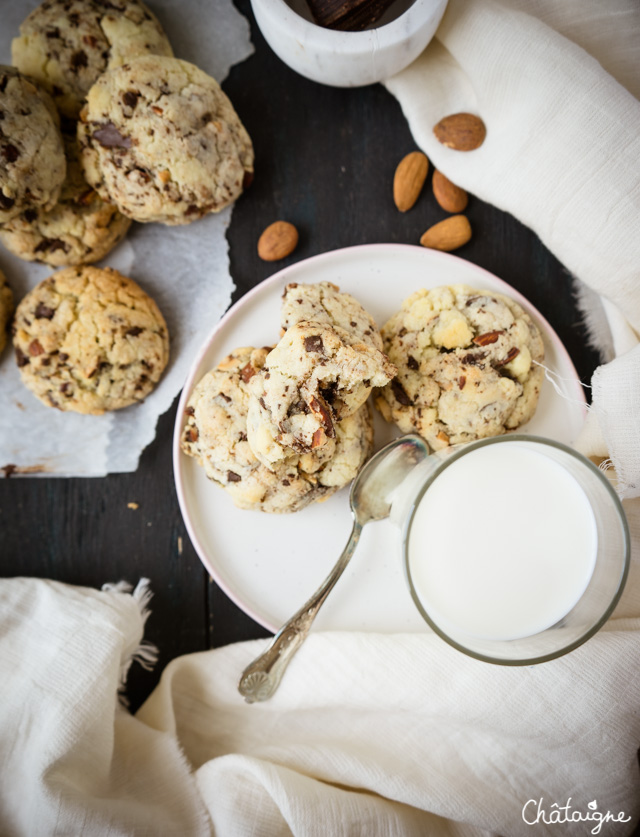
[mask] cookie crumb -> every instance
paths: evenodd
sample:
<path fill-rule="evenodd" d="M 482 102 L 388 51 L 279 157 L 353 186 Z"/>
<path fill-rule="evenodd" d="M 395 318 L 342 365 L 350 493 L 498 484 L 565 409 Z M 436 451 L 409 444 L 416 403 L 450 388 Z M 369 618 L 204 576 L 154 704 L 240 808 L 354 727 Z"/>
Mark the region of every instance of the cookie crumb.
<path fill-rule="evenodd" d="M 136 510 L 139 508 L 139 504 L 136 502 L 132 502 L 134 501 L 127 503 L 127 506 L 129 509 Z"/>
<path fill-rule="evenodd" d="M 180 555 L 182 555 L 183 551 L 183 540 L 181 536 L 180 535 L 177 539 L 177 543 L 178 553 Z"/>

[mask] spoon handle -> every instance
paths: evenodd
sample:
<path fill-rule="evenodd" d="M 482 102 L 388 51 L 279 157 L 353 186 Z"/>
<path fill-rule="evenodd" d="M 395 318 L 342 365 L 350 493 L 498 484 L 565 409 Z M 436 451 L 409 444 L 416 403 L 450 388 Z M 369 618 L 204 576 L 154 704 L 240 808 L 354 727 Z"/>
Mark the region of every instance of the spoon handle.
<path fill-rule="evenodd" d="M 277 633 L 266 651 L 249 664 L 242 674 L 238 686 L 238 690 L 248 703 L 268 700 L 276 690 L 290 661 L 304 641 L 320 608 L 347 566 L 357 546 L 363 526 L 355 521 L 348 541 L 338 561 L 317 591 L 312 596 Z"/>

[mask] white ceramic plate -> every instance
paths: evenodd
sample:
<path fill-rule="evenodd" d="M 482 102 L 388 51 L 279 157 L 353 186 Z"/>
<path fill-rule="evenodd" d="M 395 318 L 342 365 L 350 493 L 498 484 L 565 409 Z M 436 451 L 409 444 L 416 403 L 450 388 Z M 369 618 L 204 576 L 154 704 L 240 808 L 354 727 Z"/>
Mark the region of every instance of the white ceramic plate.
<path fill-rule="evenodd" d="M 256 287 L 233 306 L 213 330 L 193 364 L 180 400 L 173 442 L 174 470 L 179 501 L 189 535 L 206 569 L 232 600 L 256 621 L 273 631 L 286 621 L 317 588 L 339 556 L 352 527 L 347 488 L 323 502 L 291 515 L 274 515 L 238 510 L 222 489 L 206 479 L 203 468 L 180 451 L 179 443 L 187 400 L 201 377 L 235 347 L 270 345 L 278 340 L 281 294 L 288 282 L 313 283 L 329 280 L 356 297 L 381 325 L 397 310 L 404 299 L 419 288 L 461 283 L 510 295 L 525 308 L 541 328 L 545 339 L 546 365 L 565 380 L 559 383 L 567 399 L 558 395 L 547 381 L 543 386 L 538 408 L 532 420 L 520 430 L 571 444 L 581 427 L 585 413 L 583 391 L 569 356 L 549 324 L 518 292 L 485 270 L 450 254 L 407 245 L 381 244 L 354 247 L 323 254 L 285 268 Z M 365 526 L 358 548 L 343 577 L 323 607 L 315 623 L 316 629 L 394 632 L 427 630 L 406 588 L 401 562 L 399 530 L 387 520 Z M 376 419 L 376 448 L 389 441 L 393 434 L 383 420 Z"/>

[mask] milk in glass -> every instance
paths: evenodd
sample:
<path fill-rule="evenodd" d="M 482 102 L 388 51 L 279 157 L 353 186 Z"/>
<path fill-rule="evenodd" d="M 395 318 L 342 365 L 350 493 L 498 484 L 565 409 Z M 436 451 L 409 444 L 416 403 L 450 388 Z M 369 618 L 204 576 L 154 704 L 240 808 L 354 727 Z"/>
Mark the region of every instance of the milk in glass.
<path fill-rule="evenodd" d="M 576 479 L 560 464 L 526 444 L 514 442 L 502 445 L 489 445 L 469 452 L 445 467 L 425 492 L 417 507 L 410 530 L 408 546 L 409 569 L 416 594 L 428 616 L 446 633 L 464 633 L 481 639 L 498 640 L 518 639 L 543 631 L 558 622 L 577 603 L 589 583 L 595 564 L 597 545 L 596 522 L 588 498 Z"/>

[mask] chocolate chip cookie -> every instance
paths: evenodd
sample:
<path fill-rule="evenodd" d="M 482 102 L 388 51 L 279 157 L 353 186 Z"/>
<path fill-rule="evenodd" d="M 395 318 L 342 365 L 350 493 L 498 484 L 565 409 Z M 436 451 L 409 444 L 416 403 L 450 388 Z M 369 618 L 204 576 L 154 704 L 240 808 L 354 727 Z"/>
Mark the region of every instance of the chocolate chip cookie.
<path fill-rule="evenodd" d="M 12 291 L 6 280 L 4 273 L 0 269 L 0 353 L 3 351 L 6 344 L 7 334 L 7 330 L 14 308 L 14 300 Z"/>
<path fill-rule="evenodd" d="M 147 55 L 106 73 L 90 89 L 78 128 L 82 163 L 87 181 L 105 200 L 113 202 L 123 214 L 142 222 L 154 221 L 172 225 L 188 223 L 212 212 L 218 212 L 237 198 L 251 177 L 253 169 L 253 150 L 251 141 L 230 102 L 215 80 L 190 63 L 172 58 Z"/>
<path fill-rule="evenodd" d="M 324 323 L 333 327 L 337 326 L 352 335 L 352 343 L 362 342 L 378 350 L 382 350 L 382 339 L 378 328 L 374 319 L 352 295 L 340 291 L 339 287 L 328 281 L 312 284 L 290 283 L 285 287 L 281 311 L 281 325 L 283 332 L 302 321 Z"/>
<path fill-rule="evenodd" d="M 89 89 L 106 70 L 120 65 L 131 59 L 143 54 L 173 55 L 171 46 L 159 22 L 146 6 L 138 0 L 46 0 L 29 15 L 20 27 L 20 36 L 14 39 L 12 45 L 12 60 L 14 65 L 24 73 L 31 76 L 50 93 L 61 113 L 73 119 L 77 117 Z"/>
<path fill-rule="evenodd" d="M 373 439 L 372 421 L 368 407 L 363 407 L 339 426 L 330 456 L 308 453 L 293 455 L 273 469 L 266 468 L 254 455 L 247 438 L 247 415 L 250 398 L 249 382 L 262 369 L 269 350 L 244 347 L 234 351 L 213 370 L 207 373 L 194 389 L 186 409 L 186 422 L 181 441 L 182 451 L 196 459 L 204 469 L 207 477 L 225 489 L 239 508 L 281 513 L 298 511 L 316 500 L 322 500 L 352 480 L 370 453 Z"/>
<path fill-rule="evenodd" d="M 57 203 L 52 209 L 30 208 L 0 227 L 0 241 L 13 253 L 24 260 L 41 262 L 57 267 L 68 265 L 90 264 L 104 258 L 125 235 L 131 224 L 131 220 L 122 215 L 113 204 L 105 203 L 85 181 L 79 161 L 76 136 L 64 136 L 67 164 L 67 175 Z"/>
<path fill-rule="evenodd" d="M 61 270 L 42 282 L 24 297 L 16 311 L 13 340 L 17 361 L 23 382 L 44 404 L 62 410 L 96 415 L 122 408 L 141 400 L 150 393 L 160 378 L 169 358 L 169 341 L 166 323 L 155 302 L 132 280 L 112 269 L 84 266 Z"/>
<path fill-rule="evenodd" d="M 15 69 L 0 65 L 0 224 L 8 221 L 30 207 L 51 208 L 57 200 L 66 174 L 66 164 L 62 141 L 58 128 L 55 108 L 49 97 Z"/>
<path fill-rule="evenodd" d="M 434 449 L 500 434 L 516 428 L 529 420 L 535 411 L 544 373 L 538 364 L 544 359 L 544 347 L 539 329 L 518 303 L 503 295 L 461 285 L 419 291 L 407 299 L 382 329 L 385 350 L 398 369 L 398 376 L 377 394 L 374 402 L 387 421 L 395 422 L 403 432 L 419 432 Z"/>
<path fill-rule="evenodd" d="M 395 368 L 381 351 L 361 342 L 355 342 L 354 335 L 339 327 L 315 322 L 299 322 L 288 330 L 266 359 L 263 370 L 251 380 L 252 396 L 249 407 L 247 425 L 249 443 L 256 456 L 268 467 L 273 467 L 294 453 L 317 451 L 334 440 L 340 422 L 357 411 L 366 401 L 373 387 L 381 387 L 395 375 Z"/>

